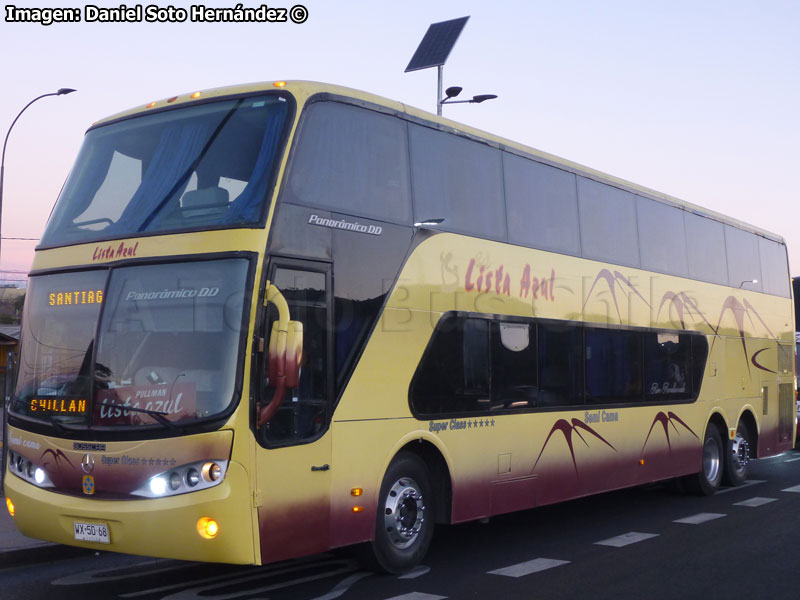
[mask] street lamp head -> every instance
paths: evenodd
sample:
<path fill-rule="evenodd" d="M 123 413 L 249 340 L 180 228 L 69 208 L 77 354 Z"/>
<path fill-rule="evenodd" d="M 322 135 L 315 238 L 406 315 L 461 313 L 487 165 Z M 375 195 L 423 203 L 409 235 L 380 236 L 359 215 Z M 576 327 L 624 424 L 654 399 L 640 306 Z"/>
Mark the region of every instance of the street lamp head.
<path fill-rule="evenodd" d="M 489 100 L 497 98 L 499 96 L 492 94 L 484 94 L 480 95 L 477 95 L 472 97 L 472 102 L 476 103 L 480 103 Z"/>
<path fill-rule="evenodd" d="M 61 88 L 57 91 L 57 95 L 65 95 L 76 91 L 75 89 L 67 88 Z"/>
<path fill-rule="evenodd" d="M 460 94 L 463 88 L 458 86 L 451 86 L 446 89 L 445 92 L 447 99 L 451 98 L 456 97 Z"/>

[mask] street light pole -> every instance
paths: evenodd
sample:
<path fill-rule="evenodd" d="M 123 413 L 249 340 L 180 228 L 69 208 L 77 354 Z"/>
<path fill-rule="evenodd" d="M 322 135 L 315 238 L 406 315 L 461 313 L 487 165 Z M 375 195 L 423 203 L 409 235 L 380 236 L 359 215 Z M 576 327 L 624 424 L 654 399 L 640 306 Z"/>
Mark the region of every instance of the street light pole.
<path fill-rule="evenodd" d="M 69 94 L 77 90 L 69 88 L 60 88 L 57 92 L 53 92 L 40 95 L 29 102 L 17 115 L 11 124 L 6 134 L 2 151 L 2 156 L 0 159 L 0 255 L 1 257 L 2 231 L 3 184 L 4 176 L 4 164 L 7 144 L 11 131 L 18 120 L 28 107 L 40 99 L 50 96 L 56 96 Z"/>
<path fill-rule="evenodd" d="M 7 143 L 11 132 L 14 126 L 20 117 L 32 104 L 41 99 L 50 96 L 57 96 L 69 94 L 77 90 L 69 88 L 61 88 L 55 92 L 43 94 L 35 98 L 25 105 L 12 122 L 6 134 L 0 159 L 0 259 L 1 261 L 2 235 L 2 218 L 3 196 L 4 166 Z M 2 462 L 0 465 L 0 487 L 4 484 L 8 446 L 7 436 L 8 428 L 7 422 L 8 410 L 6 399 L 6 389 L 8 389 L 8 382 L 4 380 L 5 385 L 0 393 L 2 393 L 3 409 L 3 433 Z M 8 374 L 8 369 L 6 369 L 6 377 Z"/>

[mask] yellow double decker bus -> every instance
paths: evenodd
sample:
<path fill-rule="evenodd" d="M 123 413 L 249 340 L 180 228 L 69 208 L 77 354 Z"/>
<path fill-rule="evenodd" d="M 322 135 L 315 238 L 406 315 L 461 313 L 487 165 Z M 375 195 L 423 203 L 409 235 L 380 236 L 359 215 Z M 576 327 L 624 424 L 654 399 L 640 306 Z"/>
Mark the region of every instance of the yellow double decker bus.
<path fill-rule="evenodd" d="M 792 300 L 785 244 L 780 237 L 704 209 L 401 104 L 347 88 L 307 82 L 278 82 L 225 88 L 172 97 L 102 120 L 91 127 L 37 249 L 26 299 L 16 390 L 10 407 L 5 486 L 8 508 L 23 534 L 64 544 L 177 559 L 260 564 L 356 544 L 370 565 L 391 573 L 407 570 L 423 559 L 437 523 L 458 523 L 649 482 L 672 480 L 701 495 L 745 481 L 749 461 L 793 448 L 795 432 Z"/>

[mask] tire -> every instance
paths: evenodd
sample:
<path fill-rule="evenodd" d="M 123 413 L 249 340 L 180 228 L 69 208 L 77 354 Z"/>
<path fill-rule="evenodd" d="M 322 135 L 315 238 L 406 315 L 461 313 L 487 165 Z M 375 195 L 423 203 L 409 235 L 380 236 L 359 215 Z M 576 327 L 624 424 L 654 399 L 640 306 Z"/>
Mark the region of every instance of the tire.
<path fill-rule="evenodd" d="M 737 486 L 742 484 L 746 481 L 748 472 L 752 438 L 748 427 L 744 422 L 740 421 L 736 433 L 735 440 L 726 440 L 725 466 L 724 464 L 723 484 L 731 486 Z"/>
<path fill-rule="evenodd" d="M 387 470 L 382 483 L 378 500 L 374 540 L 362 548 L 361 557 L 368 567 L 379 572 L 395 574 L 406 572 L 418 564 L 426 554 L 432 538 L 434 526 L 434 496 L 427 467 L 417 455 L 401 451 L 394 459 Z"/>
<path fill-rule="evenodd" d="M 713 495 L 720 487 L 723 476 L 724 464 L 723 443 L 719 431 L 713 424 L 709 423 L 704 436 L 702 450 L 701 467 L 697 474 L 686 476 L 683 481 L 686 490 L 696 495 L 705 496 Z"/>

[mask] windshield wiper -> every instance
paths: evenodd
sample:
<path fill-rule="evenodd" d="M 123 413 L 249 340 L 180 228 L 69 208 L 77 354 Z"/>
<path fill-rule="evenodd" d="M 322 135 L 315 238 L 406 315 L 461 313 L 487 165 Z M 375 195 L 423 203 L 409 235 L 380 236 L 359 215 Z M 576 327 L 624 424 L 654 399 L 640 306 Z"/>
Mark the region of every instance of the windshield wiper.
<path fill-rule="evenodd" d="M 152 417 L 160 424 L 172 429 L 177 428 L 177 425 L 166 418 L 170 413 L 148 409 L 127 406 L 119 404 L 112 404 L 107 406 L 123 409 L 122 410 L 126 411 L 139 412 Z"/>

